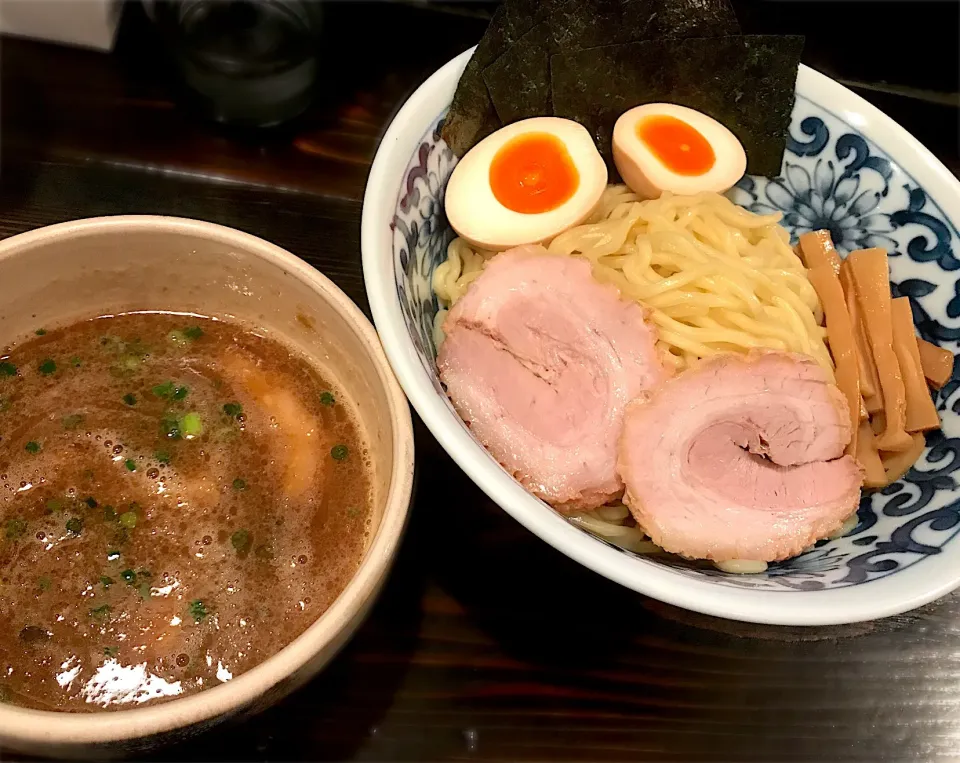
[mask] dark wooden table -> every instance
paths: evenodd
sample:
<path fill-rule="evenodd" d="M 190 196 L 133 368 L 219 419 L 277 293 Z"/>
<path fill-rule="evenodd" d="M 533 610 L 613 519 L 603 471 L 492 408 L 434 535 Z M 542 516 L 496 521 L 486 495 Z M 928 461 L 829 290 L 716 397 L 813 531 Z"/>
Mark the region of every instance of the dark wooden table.
<path fill-rule="evenodd" d="M 486 499 L 417 423 L 419 485 L 411 523 L 392 575 L 372 615 L 343 653 L 313 683 L 251 723 L 224 727 L 153 756 L 153 760 L 435 760 L 930 761 L 960 757 L 960 595 L 956 594 L 910 614 L 875 623 L 816 629 L 758 627 L 699 616 L 643 598 L 583 569 L 531 535 Z M 407 95 L 435 68 L 479 39 L 487 6 L 467 2 L 444 14 L 431 8 L 350 3 L 328 8 L 323 73 L 315 107 L 298 123 L 268 134 L 250 135 L 211 126 L 177 104 L 169 66 L 138 9 L 128 9 L 114 55 L 5 39 L 0 47 L 0 237 L 71 218 L 120 213 L 153 213 L 202 218 L 251 232 L 295 252 L 331 277 L 366 311 L 359 252 L 360 199 L 378 138 Z M 877 32 L 863 22 L 866 5 L 749 2 L 741 15 L 753 25 L 806 32 L 807 62 L 847 82 L 907 127 L 955 172 L 959 171 L 957 67 L 929 69 L 929 60 L 957 61 L 957 19 L 953 4 L 869 4 Z M 893 55 L 888 36 L 914 40 L 914 47 Z"/>

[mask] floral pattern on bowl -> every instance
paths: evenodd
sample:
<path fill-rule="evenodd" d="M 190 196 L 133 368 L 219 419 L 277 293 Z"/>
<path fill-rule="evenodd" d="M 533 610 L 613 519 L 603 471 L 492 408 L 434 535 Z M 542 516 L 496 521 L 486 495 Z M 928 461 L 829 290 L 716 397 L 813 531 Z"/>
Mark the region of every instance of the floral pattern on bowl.
<path fill-rule="evenodd" d="M 436 348 L 433 336 L 433 326 L 439 307 L 431 282 L 433 272 L 446 257 L 447 245 L 455 238 L 444 213 L 443 200 L 446 183 L 456 163 L 456 157 L 439 136 L 443 121 L 441 116 L 420 143 L 417 153 L 405 173 L 405 181 L 398 200 L 396 213 L 391 228 L 393 232 L 395 280 L 398 296 L 408 330 L 423 364 L 437 391 L 445 397 L 435 366 Z"/>
<path fill-rule="evenodd" d="M 895 296 L 909 296 L 919 335 L 956 353 L 960 334 L 960 282 L 952 272 L 960 269 L 956 254 L 960 239 L 956 228 L 922 187 L 878 147 L 835 114 L 798 93 L 782 175 L 775 179 L 745 176 L 728 195 L 738 204 L 759 213 L 782 212 L 784 225 L 794 237 L 812 229 L 828 228 L 840 253 L 876 246 L 887 249 L 891 259 L 891 287 Z M 833 589 L 862 584 L 896 573 L 938 553 L 960 533 L 960 363 L 951 379 L 934 397 L 943 422 L 943 430 L 927 434 L 927 450 L 902 480 L 861 500 L 857 526 L 840 539 L 819 542 L 816 547 L 791 560 L 771 565 L 765 573 L 743 577 L 667 555 L 636 557 L 644 563 L 662 566 L 681 576 L 707 577 L 724 586 L 786 592 Z M 392 225 L 395 283 L 407 329 L 436 391 L 444 395 L 436 370 L 433 325 L 439 306 L 430 284 L 434 269 L 443 261 L 453 236 L 443 210 L 443 190 L 457 159 L 439 136 L 443 118 L 441 114 L 422 140 L 407 169 Z"/>

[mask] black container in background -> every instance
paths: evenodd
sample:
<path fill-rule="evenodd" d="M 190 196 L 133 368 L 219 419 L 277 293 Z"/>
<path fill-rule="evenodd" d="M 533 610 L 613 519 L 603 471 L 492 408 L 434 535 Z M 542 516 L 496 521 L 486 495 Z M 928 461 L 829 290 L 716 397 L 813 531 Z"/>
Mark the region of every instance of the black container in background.
<path fill-rule="evenodd" d="M 266 127 L 281 124 L 301 114 L 311 103 L 317 70 L 318 41 L 321 23 L 321 4 L 316 0 L 145 0 L 144 5 L 160 33 L 177 67 L 188 96 L 201 111 L 218 122 L 245 127 Z"/>

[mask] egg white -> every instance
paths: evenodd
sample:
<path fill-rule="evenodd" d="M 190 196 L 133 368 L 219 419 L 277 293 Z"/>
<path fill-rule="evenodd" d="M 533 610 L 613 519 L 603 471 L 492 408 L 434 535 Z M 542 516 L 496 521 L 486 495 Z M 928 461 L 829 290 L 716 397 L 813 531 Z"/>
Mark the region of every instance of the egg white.
<path fill-rule="evenodd" d="M 570 120 L 553 117 L 535 117 L 511 124 L 490 135 L 475 146 L 459 161 L 449 179 L 445 194 L 445 209 L 449 223 L 457 234 L 479 248 L 498 251 L 521 245 L 543 242 L 583 221 L 596 206 L 607 183 L 607 168 L 588 131 L 580 124 Z M 562 141 L 579 175 L 578 185 L 571 197 L 556 208 L 547 212 L 528 214 L 511 211 L 497 200 L 490 185 L 490 166 L 497 152 L 513 138 L 530 133 L 548 133 Z"/>
<path fill-rule="evenodd" d="M 625 183 L 636 193 L 646 198 L 658 198 L 665 190 L 677 194 L 689 195 L 704 191 L 720 193 L 730 189 L 743 175 L 746 169 L 746 155 L 740 142 L 730 130 L 714 119 L 696 110 L 674 104 L 652 103 L 630 109 L 619 117 L 613 130 L 613 155 L 615 164 Z M 670 116 L 687 123 L 702 135 L 714 150 L 715 162 L 711 169 L 700 175 L 680 175 L 667 168 L 656 155 L 637 134 L 636 126 L 642 120 L 655 115 Z"/>

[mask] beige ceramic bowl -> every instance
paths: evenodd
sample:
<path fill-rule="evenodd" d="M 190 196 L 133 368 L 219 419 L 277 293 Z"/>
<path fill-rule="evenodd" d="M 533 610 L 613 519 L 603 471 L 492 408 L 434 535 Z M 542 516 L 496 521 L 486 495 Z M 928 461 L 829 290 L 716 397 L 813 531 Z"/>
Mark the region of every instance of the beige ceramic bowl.
<path fill-rule="evenodd" d="M 411 496 L 414 457 L 412 428 L 407 401 L 393 376 L 372 326 L 343 292 L 315 270 L 283 249 L 238 231 L 194 220 L 140 216 L 90 219 L 56 225 L 0 241 L 0 346 L 36 328 L 118 311 L 152 309 L 184 311 L 243 320 L 301 350 L 352 392 L 376 468 L 374 520 L 366 553 L 355 576 L 330 609 L 289 646 L 259 666 L 229 682 L 169 703 L 128 710 L 85 714 L 39 712 L 0 704 L 0 747 L 55 757 L 121 755 L 176 741 L 226 719 L 256 712 L 281 698 L 316 674 L 348 639 L 367 612 L 385 578 L 404 529 Z"/>

